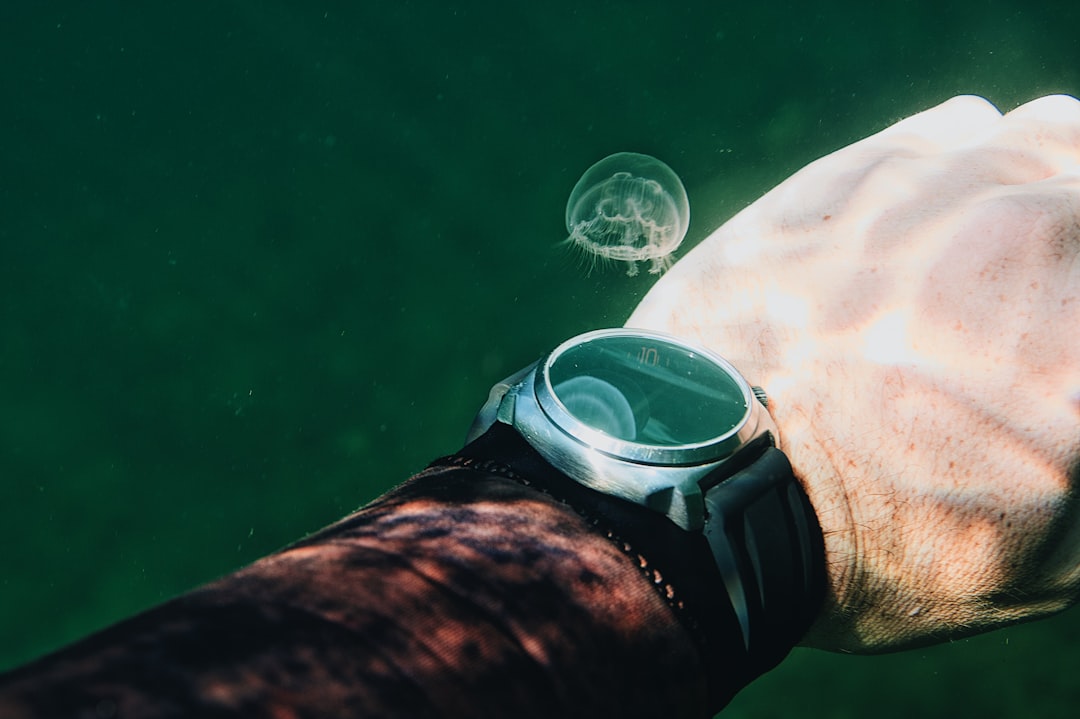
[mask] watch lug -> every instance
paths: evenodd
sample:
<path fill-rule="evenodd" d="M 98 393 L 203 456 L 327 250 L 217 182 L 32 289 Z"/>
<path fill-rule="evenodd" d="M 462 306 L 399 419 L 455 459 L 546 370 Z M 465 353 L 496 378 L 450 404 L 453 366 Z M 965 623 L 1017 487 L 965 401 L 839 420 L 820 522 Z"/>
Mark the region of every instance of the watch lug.
<path fill-rule="evenodd" d="M 490 389 L 488 398 L 475 417 L 466 437 L 466 443 L 470 443 L 486 432 L 496 421 L 501 421 L 507 424 L 513 424 L 513 394 L 510 400 L 504 403 L 506 396 L 514 387 L 522 382 L 533 370 L 538 362 L 534 362 L 521 370 L 498 382 Z"/>

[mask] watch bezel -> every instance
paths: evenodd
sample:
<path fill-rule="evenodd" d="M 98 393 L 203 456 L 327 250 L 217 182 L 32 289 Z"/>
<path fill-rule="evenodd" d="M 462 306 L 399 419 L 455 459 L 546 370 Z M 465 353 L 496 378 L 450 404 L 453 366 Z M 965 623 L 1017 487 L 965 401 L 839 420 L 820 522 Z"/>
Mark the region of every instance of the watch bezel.
<path fill-rule="evenodd" d="M 706 349 L 673 335 L 633 327 L 588 332 L 569 339 L 537 361 L 493 386 L 486 402 L 478 413 L 468 434 L 470 443 L 498 421 L 510 425 L 551 465 L 575 481 L 597 491 L 645 506 L 664 515 L 685 531 L 702 531 L 705 522 L 704 482 L 711 486 L 724 478 L 729 467 L 734 471 L 739 463 L 732 460 L 745 449 L 777 444 L 778 439 L 774 422 L 743 377 L 727 360 Z M 652 445 L 624 446 L 601 439 L 569 422 L 556 423 L 542 406 L 538 395 L 545 392 L 541 368 L 557 351 L 605 334 L 660 339 L 690 349 L 715 362 L 741 385 L 749 395 L 748 410 L 741 423 L 730 431 L 706 441 L 687 445 L 660 447 Z"/>
<path fill-rule="evenodd" d="M 566 340 L 542 358 L 536 367 L 533 386 L 536 401 L 546 416 L 566 435 L 589 448 L 611 457 L 630 462 L 662 466 L 696 465 L 725 458 L 746 441 L 741 430 L 754 418 L 756 398 L 750 385 L 729 361 L 705 348 L 694 345 L 680 338 L 663 333 L 629 328 L 616 328 L 591 331 Z M 744 408 L 743 413 L 728 431 L 702 441 L 671 445 L 657 445 L 624 440 L 595 428 L 582 421 L 567 409 L 554 387 L 551 378 L 551 367 L 566 353 L 583 345 L 612 338 L 631 338 L 664 343 L 686 351 L 692 356 L 720 368 L 739 390 Z"/>

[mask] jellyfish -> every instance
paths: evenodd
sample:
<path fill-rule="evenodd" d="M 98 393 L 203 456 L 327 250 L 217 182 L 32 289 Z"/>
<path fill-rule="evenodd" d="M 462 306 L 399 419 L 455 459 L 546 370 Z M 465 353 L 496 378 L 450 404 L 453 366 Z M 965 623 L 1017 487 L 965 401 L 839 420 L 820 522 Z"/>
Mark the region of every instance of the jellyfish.
<path fill-rule="evenodd" d="M 674 264 L 673 254 L 684 238 L 689 224 L 689 205 L 685 188 L 676 174 L 660 160 L 644 154 L 624 152 L 608 156 L 588 169 L 572 189 L 566 209 L 567 242 L 581 251 L 592 261 L 609 260 L 628 263 L 627 276 L 638 275 L 638 262 L 650 262 L 649 273 L 660 274 Z"/>

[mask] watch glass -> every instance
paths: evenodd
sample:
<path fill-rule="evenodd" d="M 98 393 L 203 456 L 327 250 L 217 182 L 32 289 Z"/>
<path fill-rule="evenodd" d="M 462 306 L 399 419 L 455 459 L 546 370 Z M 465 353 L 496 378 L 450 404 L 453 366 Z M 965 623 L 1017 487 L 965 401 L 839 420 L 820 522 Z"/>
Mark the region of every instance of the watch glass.
<path fill-rule="evenodd" d="M 560 346 L 546 360 L 543 369 L 548 390 L 560 409 L 581 424 L 623 442 L 659 447 L 675 447 L 715 442 L 739 430 L 749 414 L 750 390 L 732 366 L 717 356 L 682 344 L 675 339 L 634 330 L 612 330 L 592 333 Z"/>

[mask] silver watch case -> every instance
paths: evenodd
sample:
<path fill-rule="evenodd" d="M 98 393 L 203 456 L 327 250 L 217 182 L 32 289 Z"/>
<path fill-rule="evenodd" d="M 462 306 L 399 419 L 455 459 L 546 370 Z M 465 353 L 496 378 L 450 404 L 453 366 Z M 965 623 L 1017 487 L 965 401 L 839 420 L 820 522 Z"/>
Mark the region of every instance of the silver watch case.
<path fill-rule="evenodd" d="M 770 444 L 777 444 L 777 428 L 760 400 L 760 390 L 751 387 L 728 361 L 706 349 L 663 333 L 631 329 L 613 329 L 590 332 L 569 339 L 536 362 L 494 385 L 467 435 L 469 443 L 484 433 L 497 421 L 513 426 L 545 460 L 571 478 L 592 489 L 648 507 L 664 515 L 684 530 L 699 531 L 704 528 L 705 506 L 701 481 L 747 446 L 764 435 Z M 715 363 L 739 386 L 744 396 L 746 413 L 730 431 L 702 442 L 672 446 L 657 446 L 623 441 L 579 422 L 556 398 L 548 377 L 548 367 L 563 351 L 579 343 L 614 335 L 654 338 L 686 347 Z"/>

